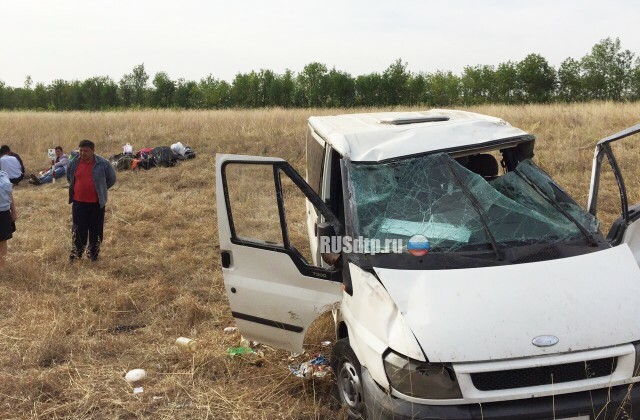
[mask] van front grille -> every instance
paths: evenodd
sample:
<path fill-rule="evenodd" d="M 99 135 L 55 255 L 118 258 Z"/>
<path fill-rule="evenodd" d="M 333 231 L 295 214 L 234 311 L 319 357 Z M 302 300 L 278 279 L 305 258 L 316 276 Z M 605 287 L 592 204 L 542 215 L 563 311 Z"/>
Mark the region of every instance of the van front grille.
<path fill-rule="evenodd" d="M 487 391 L 520 388 L 576 381 L 600 377 L 609 376 L 615 371 L 617 363 L 617 358 L 612 357 L 600 359 L 556 365 L 500 371 L 476 373 L 471 373 L 471 378 L 474 385 L 478 390 Z"/>

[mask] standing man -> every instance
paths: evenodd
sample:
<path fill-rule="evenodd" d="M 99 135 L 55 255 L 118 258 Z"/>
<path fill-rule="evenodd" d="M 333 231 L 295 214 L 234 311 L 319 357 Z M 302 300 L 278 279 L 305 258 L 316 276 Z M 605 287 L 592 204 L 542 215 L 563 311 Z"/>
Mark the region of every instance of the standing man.
<path fill-rule="evenodd" d="M 0 170 L 6 172 L 9 177 L 11 184 L 17 185 L 24 177 L 24 166 L 19 156 L 19 155 L 12 153 L 8 145 L 4 145 L 0 147 Z"/>
<path fill-rule="evenodd" d="M 12 192 L 12 185 L 6 173 L 0 170 L 0 270 L 4 268 L 5 262 L 5 258 L 7 254 L 7 241 L 12 238 L 12 236 L 15 231 L 15 222 L 17 218 L 17 214 Z"/>
<path fill-rule="evenodd" d="M 72 205 L 72 228 L 73 246 L 69 261 L 74 261 L 82 258 L 88 243 L 88 255 L 92 261 L 97 261 L 103 236 L 104 217 L 107 198 L 107 190 L 116 183 L 116 174 L 111 164 L 105 159 L 95 154 L 95 144 L 89 140 L 82 140 L 79 144 L 79 157 L 68 164 L 67 177 L 70 184 L 69 189 L 69 201 Z"/>

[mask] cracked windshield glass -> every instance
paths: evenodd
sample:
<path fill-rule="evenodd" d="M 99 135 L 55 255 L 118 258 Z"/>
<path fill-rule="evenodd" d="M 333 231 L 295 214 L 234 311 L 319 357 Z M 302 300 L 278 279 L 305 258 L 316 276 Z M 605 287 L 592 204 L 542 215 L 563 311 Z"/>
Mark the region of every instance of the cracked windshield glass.
<path fill-rule="evenodd" d="M 491 155 L 478 155 L 493 161 L 494 172 L 478 170 L 468 157 L 455 159 L 444 153 L 440 153 L 383 164 L 369 164 L 349 163 L 354 228 L 356 235 L 385 242 L 385 238 L 406 240 L 416 235 L 422 235 L 429 240 L 432 252 L 450 252 L 472 250 L 487 250 L 489 245 L 512 246 L 560 242 L 584 239 L 598 233 L 598 221 L 579 206 L 550 179 L 548 175 L 529 160 L 521 161 L 515 170 L 498 177 L 497 163 Z M 382 252 L 392 252 L 383 248 Z"/>

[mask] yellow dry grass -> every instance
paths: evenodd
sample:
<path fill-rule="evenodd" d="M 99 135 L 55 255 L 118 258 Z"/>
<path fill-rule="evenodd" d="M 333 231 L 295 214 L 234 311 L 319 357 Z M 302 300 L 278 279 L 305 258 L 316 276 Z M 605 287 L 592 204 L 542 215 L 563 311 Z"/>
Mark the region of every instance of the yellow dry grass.
<path fill-rule="evenodd" d="M 239 336 L 222 333 L 223 328 L 233 324 L 222 283 L 217 236 L 214 168 L 215 152 L 280 156 L 303 172 L 306 119 L 311 115 L 347 112 L 339 110 L 270 110 L 240 111 L 154 111 L 95 113 L 0 113 L 0 143 L 9 145 L 23 157 L 28 171 L 35 172 L 46 164 L 46 149 L 58 145 L 71 150 L 83 137 L 96 141 L 99 155 L 115 153 L 128 141 L 136 148 L 172 143 L 178 140 L 195 148 L 199 157 L 173 168 L 118 174 L 118 184 L 110 191 L 102 261 L 70 265 L 67 259 L 70 245 L 70 210 L 63 182 L 38 188 L 23 184 L 14 191 L 20 216 L 17 233 L 9 243 L 8 267 L 0 273 L 0 417 L 103 418 L 322 418 L 343 416 L 331 403 L 329 382 L 307 383 L 289 375 L 287 353 L 265 349 L 266 362 L 260 367 L 226 355 L 227 348 L 238 344 Z M 586 201 L 593 148 L 597 139 L 639 122 L 640 104 L 597 103 L 581 105 L 522 106 L 483 106 L 472 110 L 497 116 L 538 135 L 536 162 L 564 185 L 583 205 Z M 639 202 L 639 148 L 634 143 L 624 149 L 620 160 L 627 173 L 633 202 Z M 142 397 L 134 396 L 123 375 L 131 368 L 146 368 L 149 377 Z M 324 318 L 307 340 L 310 352 L 319 351 L 319 341 L 331 335 L 331 320 Z M 180 352 L 173 343 L 180 335 L 199 340 L 200 349 L 192 356 Z M 608 207 L 615 208 L 616 191 L 607 192 Z M 130 331 L 118 331 L 121 326 L 142 326 Z M 604 214 L 607 221 L 613 219 L 613 209 Z M 296 239 L 304 243 L 303 228 Z"/>

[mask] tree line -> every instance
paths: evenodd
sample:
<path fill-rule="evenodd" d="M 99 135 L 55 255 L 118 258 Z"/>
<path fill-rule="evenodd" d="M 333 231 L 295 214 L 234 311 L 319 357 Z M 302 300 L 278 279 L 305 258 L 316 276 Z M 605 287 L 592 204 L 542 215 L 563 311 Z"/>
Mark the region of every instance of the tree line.
<path fill-rule="evenodd" d="M 448 106 L 493 103 L 511 104 L 588 101 L 595 100 L 628 101 L 640 100 L 640 58 L 627 49 L 623 50 L 619 39 L 606 38 L 593 46 L 590 52 L 580 59 L 566 58 L 556 70 L 541 54 L 529 54 L 520 62 L 509 61 L 496 65 L 466 66 L 459 75 L 450 71 L 422 72 L 409 72 L 407 63 L 398 59 L 381 73 L 377 72 L 355 76 L 317 62 L 307 64 L 299 74 L 287 69 L 282 75 L 266 69 L 237 74 L 231 83 L 218 79 L 210 75 L 198 81 L 180 79 L 172 80 L 166 72 L 157 72 L 152 80 L 141 63 L 117 82 L 109 77 L 102 76 L 70 81 L 58 79 L 47 85 L 33 82 L 28 75 L 23 87 L 11 87 L 0 81 L 0 109 L 8 110 L 25 109 L 64 111 L 69 110 L 98 110 L 144 108 L 210 109 L 275 107 L 294 108 L 321 107 L 364 107 L 408 105 Z"/>

